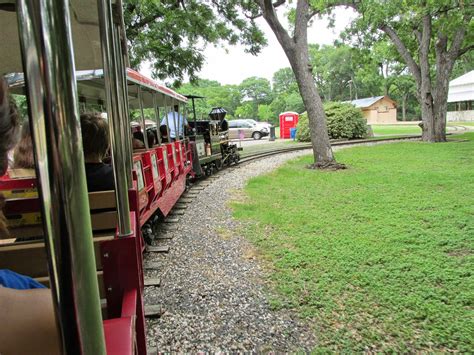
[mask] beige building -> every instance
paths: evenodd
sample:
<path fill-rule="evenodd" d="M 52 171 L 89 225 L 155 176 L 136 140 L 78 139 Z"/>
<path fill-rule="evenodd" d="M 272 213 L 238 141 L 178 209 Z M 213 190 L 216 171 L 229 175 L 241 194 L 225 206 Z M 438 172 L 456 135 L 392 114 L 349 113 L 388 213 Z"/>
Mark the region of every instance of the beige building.
<path fill-rule="evenodd" d="M 373 97 L 349 101 L 348 102 L 361 109 L 363 114 L 366 119 L 368 124 L 393 124 L 397 123 L 397 113 L 396 102 L 391 99 L 387 96 L 376 96 L 378 97 Z"/>

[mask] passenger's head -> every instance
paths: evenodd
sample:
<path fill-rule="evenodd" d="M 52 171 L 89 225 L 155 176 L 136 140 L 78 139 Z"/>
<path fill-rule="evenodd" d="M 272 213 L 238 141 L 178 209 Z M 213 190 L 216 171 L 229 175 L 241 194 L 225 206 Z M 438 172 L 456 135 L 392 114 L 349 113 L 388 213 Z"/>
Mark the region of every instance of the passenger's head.
<path fill-rule="evenodd" d="M 14 152 L 14 159 L 13 168 L 28 169 L 34 169 L 35 166 L 33 150 L 33 145 L 30 131 L 30 127 L 28 123 L 24 123 L 22 127 L 21 134 L 21 138 L 19 142 L 16 146 Z"/>
<path fill-rule="evenodd" d="M 167 127 L 166 125 L 161 125 L 160 128 L 159 127 L 161 137 L 167 137 L 168 134 Z"/>
<path fill-rule="evenodd" d="M 106 155 L 109 146 L 108 123 L 102 118 L 100 113 L 85 113 L 80 115 L 84 156 L 86 162 L 101 162 Z"/>
<path fill-rule="evenodd" d="M 179 105 L 174 105 L 174 111 L 178 112 L 179 110 Z"/>
<path fill-rule="evenodd" d="M 147 130 L 147 137 L 148 147 L 150 148 L 154 146 L 156 138 L 155 139 L 155 135 L 152 130 Z"/>
<path fill-rule="evenodd" d="M 8 167 L 8 153 L 14 146 L 18 138 L 19 122 L 19 115 L 16 106 L 8 92 L 8 86 L 4 79 L 0 79 L 0 176 L 4 175 Z"/>

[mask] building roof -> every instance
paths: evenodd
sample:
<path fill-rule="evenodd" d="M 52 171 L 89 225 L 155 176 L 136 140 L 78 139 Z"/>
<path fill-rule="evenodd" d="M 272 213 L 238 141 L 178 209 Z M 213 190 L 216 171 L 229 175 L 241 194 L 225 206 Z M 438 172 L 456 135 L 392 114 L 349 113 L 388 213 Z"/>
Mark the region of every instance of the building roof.
<path fill-rule="evenodd" d="M 470 101 L 474 100 L 474 70 L 473 70 L 449 82 L 448 102 L 455 102 Z"/>
<path fill-rule="evenodd" d="M 360 99 L 349 101 L 345 101 L 342 103 L 350 103 L 354 105 L 355 107 L 360 108 L 365 108 L 369 107 L 378 101 L 384 98 L 386 96 L 375 96 L 377 97 L 372 97 Z"/>

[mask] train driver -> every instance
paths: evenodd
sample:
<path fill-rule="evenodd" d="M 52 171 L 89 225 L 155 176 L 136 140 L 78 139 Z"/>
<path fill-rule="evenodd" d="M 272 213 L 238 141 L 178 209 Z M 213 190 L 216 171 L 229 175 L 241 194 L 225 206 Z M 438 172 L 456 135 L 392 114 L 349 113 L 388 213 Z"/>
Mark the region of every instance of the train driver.
<path fill-rule="evenodd" d="M 183 127 L 190 129 L 191 128 L 186 119 L 179 112 L 179 105 L 174 105 L 174 111 L 170 111 L 162 120 L 160 125 L 168 125 L 171 141 L 175 141 L 177 139 L 181 139 L 183 136 Z M 175 126 L 175 122 L 176 123 L 178 127 Z"/>

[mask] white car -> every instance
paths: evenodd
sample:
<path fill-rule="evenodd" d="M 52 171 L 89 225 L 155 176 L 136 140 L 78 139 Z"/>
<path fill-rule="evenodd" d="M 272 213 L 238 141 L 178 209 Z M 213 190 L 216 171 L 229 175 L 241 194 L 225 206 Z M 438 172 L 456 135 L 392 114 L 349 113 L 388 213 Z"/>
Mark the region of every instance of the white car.
<path fill-rule="evenodd" d="M 272 127 L 272 125 L 268 123 L 264 122 L 259 122 L 255 120 L 251 119 L 243 119 L 243 121 L 246 121 L 252 123 L 258 127 L 261 130 L 265 132 L 270 132 L 270 127 Z"/>

